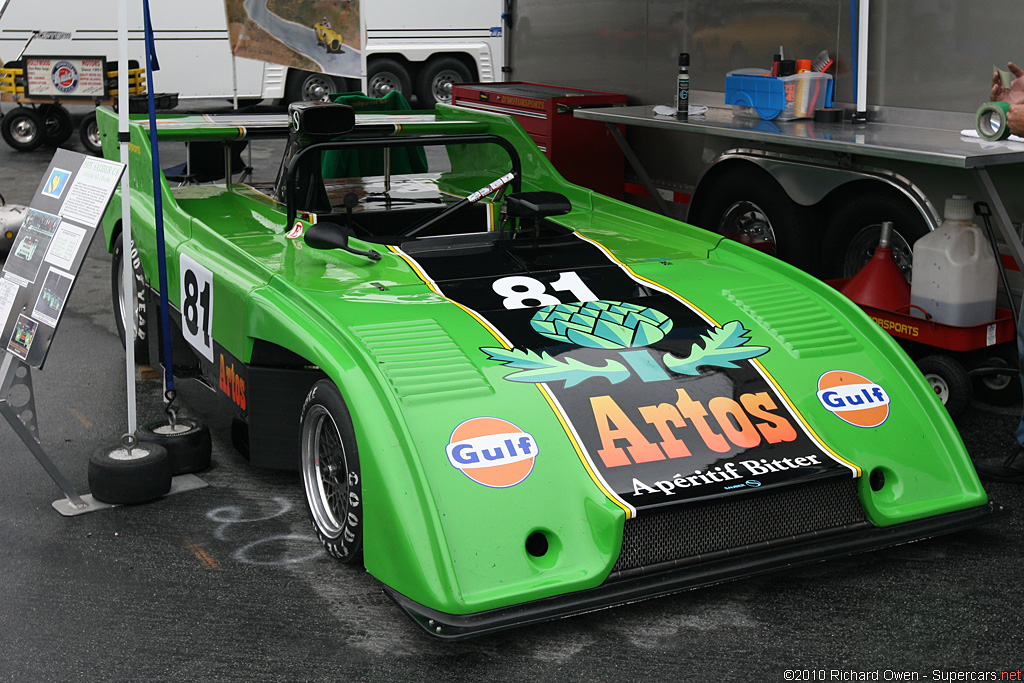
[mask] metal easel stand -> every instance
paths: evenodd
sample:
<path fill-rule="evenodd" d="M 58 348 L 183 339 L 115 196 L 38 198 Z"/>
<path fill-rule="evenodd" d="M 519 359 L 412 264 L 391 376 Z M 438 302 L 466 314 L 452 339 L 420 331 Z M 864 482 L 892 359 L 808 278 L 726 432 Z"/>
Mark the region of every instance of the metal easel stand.
<path fill-rule="evenodd" d="M 47 473 L 64 494 L 65 498 L 53 502 L 52 507 L 63 516 L 75 516 L 116 506 L 95 500 L 91 494 L 79 495 L 70 482 L 51 459 L 40 444 L 31 376 L 31 367 L 9 353 L 5 353 L 0 369 L 0 412 Z M 203 488 L 209 485 L 191 473 L 172 477 L 171 488 L 167 495 Z M 17 393 L 12 404 L 12 391 Z"/>

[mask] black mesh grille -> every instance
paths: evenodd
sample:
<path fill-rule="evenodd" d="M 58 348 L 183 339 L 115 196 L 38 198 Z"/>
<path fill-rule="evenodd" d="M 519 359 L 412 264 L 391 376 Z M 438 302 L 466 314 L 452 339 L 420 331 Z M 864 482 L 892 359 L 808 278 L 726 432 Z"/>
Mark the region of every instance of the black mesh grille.
<path fill-rule="evenodd" d="M 835 478 L 710 501 L 700 502 L 647 512 L 625 522 L 622 552 L 612 574 L 678 561 L 751 545 L 822 532 L 864 522 L 865 517 L 857 495 L 857 478 Z"/>

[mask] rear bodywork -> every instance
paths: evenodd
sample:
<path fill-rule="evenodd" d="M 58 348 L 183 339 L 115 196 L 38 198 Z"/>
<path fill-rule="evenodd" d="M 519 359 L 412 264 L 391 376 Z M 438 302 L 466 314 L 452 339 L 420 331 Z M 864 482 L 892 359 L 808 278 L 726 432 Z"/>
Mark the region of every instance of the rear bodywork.
<path fill-rule="evenodd" d="M 229 182 L 171 189 L 162 176 L 169 296 L 178 344 L 191 353 L 179 370 L 203 378 L 246 417 L 253 465 L 297 467 L 299 411 L 308 388 L 325 376 L 337 386 L 352 415 L 362 472 L 364 565 L 398 603 L 435 636 L 462 637 L 943 533 L 982 522 L 996 514 L 946 413 L 917 370 L 890 337 L 840 294 L 787 265 L 700 229 L 624 204 L 564 181 L 514 121 L 506 117 L 442 106 L 432 116 L 360 117 L 345 143 L 444 146 L 451 167 L 441 172 L 328 178 L 326 211 L 281 195 L 284 189 Z M 512 171 L 516 192 L 555 191 L 570 200 L 572 212 L 536 222 L 502 217 L 508 195 L 495 192 L 425 234 L 402 235 L 406 228 Z M 150 288 L 158 282 L 147 122 L 131 123 L 132 231 Z M 288 118 L 166 117 L 157 125 L 160 140 L 225 141 L 284 134 Z M 310 249 L 295 223 L 342 220 L 341 196 L 354 189 L 361 201 L 353 214 L 366 234 L 349 240 L 356 250 L 379 253 L 379 260 L 346 251 Z M 117 199 L 103 222 L 108 243 L 120 232 Z M 115 118 L 104 111 L 105 152 L 114 156 Z"/>

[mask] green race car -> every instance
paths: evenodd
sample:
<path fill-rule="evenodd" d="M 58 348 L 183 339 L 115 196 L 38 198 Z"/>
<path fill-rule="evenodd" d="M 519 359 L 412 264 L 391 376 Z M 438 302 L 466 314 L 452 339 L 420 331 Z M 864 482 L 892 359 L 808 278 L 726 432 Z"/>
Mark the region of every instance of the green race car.
<path fill-rule="evenodd" d="M 166 116 L 156 122 L 160 142 L 187 141 L 194 151 L 214 143 L 215 158 L 229 165 L 232 145 L 278 144 L 282 160 L 268 179 L 232 180 L 238 167 L 225 169 L 226 182 L 162 186 L 175 374 L 200 378 L 236 406 L 235 442 L 254 466 L 301 469 L 313 529 L 327 550 L 342 561 L 362 563 L 400 606 L 433 635 L 450 638 L 479 634 L 962 529 L 996 517 L 951 420 L 923 378 L 893 340 L 847 299 L 806 274 L 734 242 L 565 182 L 512 118 L 442 105 L 432 115 L 356 116 L 343 104 L 295 103 L 287 115 Z M 148 120 L 131 123 L 130 155 L 136 292 L 126 297 L 120 284 L 120 199 L 116 197 L 104 220 L 122 329 L 126 299 L 135 301 L 141 330 L 136 346 L 157 362 L 158 271 Z M 99 118 L 107 156 L 116 156 L 116 118 L 106 110 Z"/>

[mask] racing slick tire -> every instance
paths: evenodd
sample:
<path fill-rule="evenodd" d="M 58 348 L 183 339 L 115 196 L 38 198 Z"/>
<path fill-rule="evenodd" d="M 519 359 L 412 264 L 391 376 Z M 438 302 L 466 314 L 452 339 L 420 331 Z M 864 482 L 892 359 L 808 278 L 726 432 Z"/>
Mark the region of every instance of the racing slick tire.
<path fill-rule="evenodd" d="M 810 264 L 810 242 L 806 209 L 792 201 L 775 179 L 759 168 L 746 165 L 737 165 L 725 171 L 714 183 L 714 191 L 698 209 L 695 216 L 688 222 L 776 257 L 799 268 L 806 269 Z"/>
<path fill-rule="evenodd" d="M 96 123 L 96 111 L 89 112 L 78 126 L 78 137 L 82 141 L 82 145 L 88 153 L 98 157 L 103 153 L 103 142 L 100 136 L 100 128 L 98 123 Z"/>
<path fill-rule="evenodd" d="M 140 442 L 159 445 L 167 451 L 169 457 L 172 476 L 189 473 L 193 473 L 208 469 L 211 463 L 212 445 L 210 432 L 208 426 L 192 418 L 177 418 L 173 426 L 165 419 L 149 422 L 138 427 L 135 433 L 136 437 Z"/>
<path fill-rule="evenodd" d="M 294 70 L 289 70 L 285 93 L 285 99 L 287 103 L 309 101 L 328 101 L 330 94 L 344 90 L 344 86 L 339 86 L 339 81 L 327 74 Z"/>
<path fill-rule="evenodd" d="M 916 361 L 917 366 L 951 417 L 955 418 L 962 414 L 970 404 L 972 399 L 971 381 L 964 367 L 957 361 L 949 356 L 936 354 L 923 357 Z"/>
<path fill-rule="evenodd" d="M 43 121 L 43 137 L 45 145 L 60 146 L 70 138 L 75 129 L 69 112 L 61 105 L 47 105 L 39 106 L 39 114 Z"/>
<path fill-rule="evenodd" d="M 320 380 L 312 388 L 305 400 L 301 414 L 300 451 L 302 477 L 307 506 L 315 533 L 329 554 L 345 563 L 355 562 L 361 558 L 363 524 L 361 476 L 353 424 L 348 410 L 337 388 L 329 380 Z"/>
<path fill-rule="evenodd" d="M 399 62 L 389 58 L 380 57 L 370 60 L 367 69 L 367 94 L 371 97 L 382 97 L 392 90 L 399 90 L 406 99 L 410 100 L 412 95 L 411 78 L 407 68 Z"/>
<path fill-rule="evenodd" d="M 18 151 L 26 152 L 36 149 L 43 143 L 45 127 L 43 120 L 39 113 L 31 108 L 23 107 L 16 107 L 5 114 L 0 122 L 0 133 L 9 146 Z"/>
<path fill-rule="evenodd" d="M 111 504 L 136 504 L 154 500 L 168 493 L 171 487 L 171 465 L 167 451 L 160 445 L 137 443 L 130 448 L 122 445 L 112 448 L 104 446 L 94 452 L 88 463 L 88 482 L 91 494 L 98 501 Z"/>
<path fill-rule="evenodd" d="M 894 258 L 905 276 L 910 280 L 912 268 L 912 246 L 918 239 L 928 233 L 928 228 L 922 216 L 907 202 L 894 196 L 876 192 L 858 196 L 837 209 L 828 221 L 824 235 L 821 262 L 823 270 L 819 275 L 824 279 L 854 277 L 873 255 L 881 233 L 882 221 L 893 221 L 892 246 Z"/>
<path fill-rule="evenodd" d="M 133 239 L 131 243 L 132 257 L 134 313 L 136 320 L 134 348 L 136 365 L 148 365 L 150 361 L 148 339 L 145 289 L 146 283 L 143 268 Z M 111 278 L 112 294 L 115 322 L 122 345 L 126 343 L 126 325 L 125 308 L 123 302 L 122 255 L 122 241 L 121 232 L 114 236 L 111 269 Z"/>
<path fill-rule="evenodd" d="M 452 88 L 457 84 L 473 81 L 472 74 L 465 64 L 455 57 L 441 57 L 431 60 L 422 70 L 418 79 L 417 94 L 419 106 L 426 109 L 432 109 L 439 103 L 450 104 L 453 97 Z"/>

